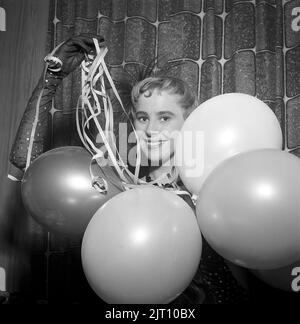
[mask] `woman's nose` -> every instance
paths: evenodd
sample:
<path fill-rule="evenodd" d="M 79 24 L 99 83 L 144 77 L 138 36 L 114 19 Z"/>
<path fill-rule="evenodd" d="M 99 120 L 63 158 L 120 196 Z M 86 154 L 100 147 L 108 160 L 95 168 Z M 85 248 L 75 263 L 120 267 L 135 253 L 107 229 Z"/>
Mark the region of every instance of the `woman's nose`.
<path fill-rule="evenodd" d="M 147 137 L 152 137 L 159 133 L 159 128 L 156 122 L 150 120 L 146 128 L 145 134 L 146 132 Z"/>

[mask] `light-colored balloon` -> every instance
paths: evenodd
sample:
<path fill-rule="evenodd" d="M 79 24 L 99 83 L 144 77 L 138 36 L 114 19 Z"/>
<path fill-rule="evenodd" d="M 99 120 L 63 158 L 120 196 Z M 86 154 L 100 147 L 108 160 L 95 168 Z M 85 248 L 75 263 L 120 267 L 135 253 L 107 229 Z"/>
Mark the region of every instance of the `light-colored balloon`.
<path fill-rule="evenodd" d="M 143 186 L 122 193 L 114 197 L 98 210 L 89 224 L 84 235 L 82 246 L 82 264 L 87 280 L 98 296 L 108 303 L 123 304 L 160 304 L 169 303 L 185 290 L 192 280 L 197 270 L 201 255 L 202 241 L 200 232 L 194 212 L 184 201 L 173 193 L 151 186 Z"/>
<path fill-rule="evenodd" d="M 230 93 L 214 97 L 201 104 L 186 120 L 181 130 L 179 138 L 177 142 L 175 157 L 181 179 L 190 192 L 197 194 L 207 177 L 214 169 L 217 165 L 226 159 L 240 153 L 252 150 L 268 148 L 282 149 L 282 132 L 278 121 L 274 113 L 264 102 L 250 95 L 238 93 Z"/>
<path fill-rule="evenodd" d="M 198 222 L 204 237 L 217 252 L 225 258 L 238 265 L 253 269 L 272 269 L 282 267 L 299 260 L 300 256 L 300 159 L 293 155 L 284 151 L 266 149 L 242 153 L 224 161 L 209 175 L 203 187 L 200 191 L 196 207 Z"/>

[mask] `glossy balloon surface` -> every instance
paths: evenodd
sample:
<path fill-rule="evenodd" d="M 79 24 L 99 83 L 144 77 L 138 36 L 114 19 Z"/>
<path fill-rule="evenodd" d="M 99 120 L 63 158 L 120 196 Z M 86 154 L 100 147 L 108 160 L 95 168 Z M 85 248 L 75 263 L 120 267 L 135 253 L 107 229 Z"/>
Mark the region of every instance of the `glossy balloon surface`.
<path fill-rule="evenodd" d="M 181 130 L 179 139 L 176 146 L 176 160 L 180 176 L 187 189 L 197 195 L 207 177 L 214 169 L 219 164 L 228 158 L 243 152 L 259 149 L 272 148 L 282 150 L 282 132 L 278 121 L 274 113 L 264 102 L 250 95 L 239 93 L 229 93 L 214 97 L 204 102 L 195 110 L 191 114 L 186 120 Z"/>
<path fill-rule="evenodd" d="M 93 168 L 94 174 L 105 179 L 108 185 L 107 193 L 101 193 L 92 187 L 92 181 L 89 169 L 91 159 L 91 155 L 83 148 L 79 147 L 70 146 L 57 148 L 46 152 L 36 159 L 26 171 L 21 186 L 23 202 L 30 215 L 38 222 L 49 230 L 69 234 L 83 234 L 88 223 L 94 214 L 104 203 L 115 195 L 121 192 L 121 187 L 111 183 L 109 179 L 112 178 L 116 184 L 118 180 L 110 166 L 106 166 L 101 169 L 97 164 Z"/>
<path fill-rule="evenodd" d="M 299 259 L 300 253 L 300 159 L 289 153 L 277 150 L 266 149 L 239 154 L 225 161 L 210 174 L 199 194 L 196 208 L 199 225 L 204 236 L 214 249 L 225 258 L 241 266 L 254 269 L 272 269 L 282 267 L 292 263 Z"/>
<path fill-rule="evenodd" d="M 168 303 L 179 295 L 190 283 L 197 269 L 200 260 L 202 245 L 201 235 L 194 212 L 184 201 L 173 193 L 151 186 L 132 189 L 116 196 L 99 209 L 89 224 L 84 235 L 82 246 L 82 262 L 85 274 L 92 288 L 102 299 L 109 303 L 135 303 L 139 304 L 160 303 Z"/>

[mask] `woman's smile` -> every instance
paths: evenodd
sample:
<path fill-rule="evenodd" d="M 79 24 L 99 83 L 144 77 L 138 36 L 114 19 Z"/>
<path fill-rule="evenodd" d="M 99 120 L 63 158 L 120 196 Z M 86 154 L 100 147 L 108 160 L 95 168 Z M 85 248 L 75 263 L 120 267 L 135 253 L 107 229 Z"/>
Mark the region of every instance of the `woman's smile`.
<path fill-rule="evenodd" d="M 150 140 L 146 140 L 145 142 L 149 149 L 153 150 L 158 149 L 161 147 L 162 147 L 163 144 L 170 143 L 170 140 L 155 140 L 157 141 Z"/>
<path fill-rule="evenodd" d="M 154 91 L 150 97 L 141 96 L 137 105 L 135 113 L 135 125 L 136 129 L 139 134 L 140 142 L 142 150 L 149 160 L 156 163 L 159 161 L 164 163 L 172 157 L 174 152 L 174 132 L 179 131 L 184 121 L 183 110 L 181 106 L 178 102 L 179 99 L 177 95 L 166 93 L 168 92 L 161 92 Z"/>

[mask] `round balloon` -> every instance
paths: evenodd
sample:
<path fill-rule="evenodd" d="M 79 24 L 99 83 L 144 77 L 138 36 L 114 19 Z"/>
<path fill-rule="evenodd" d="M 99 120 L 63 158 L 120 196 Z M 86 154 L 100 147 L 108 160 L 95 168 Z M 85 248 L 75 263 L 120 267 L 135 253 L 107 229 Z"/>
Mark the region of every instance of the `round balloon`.
<path fill-rule="evenodd" d="M 87 279 L 90 285 L 101 298 L 108 303 L 120 304 L 131 304 L 168 303 L 180 295 L 192 280 L 197 270 L 201 255 L 202 241 L 200 232 L 194 212 L 184 201 L 173 193 L 151 186 L 142 186 L 122 193 L 114 197 L 99 209 L 90 222 L 83 237 L 82 248 L 82 264 Z"/>
<path fill-rule="evenodd" d="M 70 146 L 68 147 L 61 147 L 48 151 L 40 156 L 29 166 L 24 175 L 21 185 L 22 198 L 25 206 L 31 216 L 39 223 L 44 226 L 49 230 L 69 234 L 83 234 L 88 223 L 96 211 L 108 200 L 122 191 L 121 186 L 118 186 L 118 180 L 110 166 L 105 166 L 101 169 L 97 164 L 93 169 L 94 174 L 99 181 L 95 181 L 93 188 L 90 172 L 90 167 L 91 155 L 83 147 Z M 99 188 L 104 190 L 97 190 L 96 184 Z"/>
<path fill-rule="evenodd" d="M 294 263 L 285 267 L 269 270 L 253 270 L 250 272 L 259 279 L 272 287 L 285 291 L 290 292 L 300 292 L 300 260 Z"/>
<path fill-rule="evenodd" d="M 272 269 L 282 267 L 292 263 L 299 259 L 300 254 L 300 160 L 295 156 L 284 151 L 265 149 L 240 154 L 226 160 L 221 164 L 209 175 L 200 192 L 197 200 L 196 209 L 199 225 L 204 236 L 214 249 L 225 258 L 238 265 L 254 269 Z"/>
<path fill-rule="evenodd" d="M 182 128 L 177 141 L 175 157 L 180 176 L 187 189 L 192 193 L 197 194 L 210 172 L 220 163 L 226 159 L 240 153 L 252 150 L 268 148 L 282 149 L 282 132 L 278 121 L 274 113 L 264 102 L 250 95 L 239 93 L 230 93 L 214 97 L 204 102 L 195 110 L 190 115 L 186 120 Z"/>

